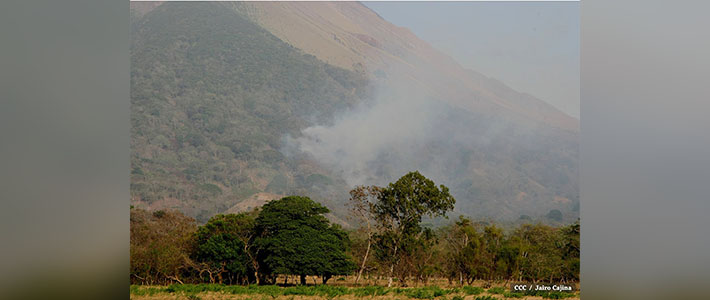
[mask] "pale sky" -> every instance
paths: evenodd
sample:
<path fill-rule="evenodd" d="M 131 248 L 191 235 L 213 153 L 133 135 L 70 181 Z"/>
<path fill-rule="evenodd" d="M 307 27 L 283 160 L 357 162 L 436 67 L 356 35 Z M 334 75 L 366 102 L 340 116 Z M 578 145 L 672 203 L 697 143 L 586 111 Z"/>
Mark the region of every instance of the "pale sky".
<path fill-rule="evenodd" d="M 416 35 L 441 51 L 451 56 L 463 66 L 502 81 L 515 90 L 533 95 L 574 117 L 579 118 L 580 103 L 579 88 L 579 2 L 362 2 L 392 24 L 410 28 Z"/>

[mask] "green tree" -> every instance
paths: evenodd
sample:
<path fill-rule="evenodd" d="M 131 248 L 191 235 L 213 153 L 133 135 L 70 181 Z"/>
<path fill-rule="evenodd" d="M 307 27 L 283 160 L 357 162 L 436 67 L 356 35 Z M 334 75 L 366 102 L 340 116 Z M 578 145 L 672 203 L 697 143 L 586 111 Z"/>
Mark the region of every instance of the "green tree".
<path fill-rule="evenodd" d="M 456 278 L 461 286 L 465 283 L 472 283 L 475 277 L 477 262 L 480 250 L 481 239 L 472 221 L 468 218 L 460 216 L 450 229 L 445 231 L 445 239 L 447 246 L 448 253 L 446 262 L 447 270 L 447 277 L 452 281 Z"/>
<path fill-rule="evenodd" d="M 481 246 L 479 258 L 479 270 L 476 274 L 480 277 L 490 281 L 497 273 L 499 259 L 498 255 L 503 243 L 504 236 L 503 235 L 502 229 L 493 224 L 484 227 L 481 239 Z"/>
<path fill-rule="evenodd" d="M 561 247 L 559 229 L 541 224 L 532 225 L 528 224 L 524 224 L 519 227 L 514 234 L 518 237 L 518 242 L 520 246 L 520 276 L 522 280 L 531 280 L 535 282 L 542 280 L 546 280 L 551 281 L 555 279 L 559 279 L 564 266 L 561 256 Z"/>
<path fill-rule="evenodd" d="M 216 274 L 221 284 L 224 280 L 224 274 L 230 283 L 246 283 L 255 280 L 255 276 L 258 266 L 251 251 L 251 237 L 253 233 L 254 217 L 246 213 L 237 214 L 215 215 L 205 225 L 200 227 L 197 232 L 197 245 L 195 255 L 196 260 L 208 264 L 211 281 L 214 281 L 212 269 Z"/>
<path fill-rule="evenodd" d="M 578 219 L 576 222 L 568 226 L 562 228 L 561 230 L 563 242 L 562 243 L 562 257 L 565 263 L 563 279 L 579 280 L 580 264 L 580 223 Z"/>
<path fill-rule="evenodd" d="M 314 275 L 321 276 L 324 284 L 334 275 L 347 274 L 354 270 L 355 266 L 350 257 L 346 254 L 349 241 L 347 234 L 337 225 L 331 225 L 323 214 L 330 212 L 327 208 L 313 201 L 307 197 L 289 196 L 278 200 L 274 200 L 264 205 L 257 219 L 255 228 L 256 236 L 255 242 L 258 249 L 258 258 L 262 273 L 271 275 L 272 281 L 276 274 L 293 274 L 300 275 L 301 284 L 306 284 L 305 279 L 307 275 Z"/>
<path fill-rule="evenodd" d="M 392 286 L 392 280 L 396 267 L 400 267 L 401 258 L 406 257 L 408 249 L 415 248 L 407 243 L 414 241 L 421 231 L 420 223 L 423 216 L 445 216 L 446 212 L 453 209 L 456 200 L 449 194 L 449 190 L 444 184 L 437 187 L 435 183 L 422 175 L 417 170 L 403 176 L 395 182 L 390 184 L 381 191 L 378 201 L 374 206 L 374 213 L 380 227 L 378 256 L 390 265 L 388 286 Z"/>
<path fill-rule="evenodd" d="M 402 272 L 398 277 L 402 280 L 406 279 L 405 275 L 411 273 L 415 276 L 417 283 L 422 281 L 425 285 L 431 277 L 440 267 L 432 263 L 435 256 L 439 255 L 436 246 L 439 242 L 438 238 L 435 233 L 431 228 L 425 228 L 417 235 L 412 237 L 411 241 L 404 243 L 409 247 L 402 253 L 406 253 L 405 259 L 407 272 Z"/>

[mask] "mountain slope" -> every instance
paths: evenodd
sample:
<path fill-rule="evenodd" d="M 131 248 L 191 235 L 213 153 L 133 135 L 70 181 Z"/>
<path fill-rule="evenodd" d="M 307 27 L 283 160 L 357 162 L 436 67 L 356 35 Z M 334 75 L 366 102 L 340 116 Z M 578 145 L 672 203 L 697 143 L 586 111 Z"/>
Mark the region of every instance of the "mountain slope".
<path fill-rule="evenodd" d="M 178 208 L 203 221 L 213 214 L 224 211 L 246 197 L 262 191 L 284 194 L 292 187 L 320 170 L 317 166 L 302 166 L 298 175 L 288 171 L 299 165 L 298 161 L 287 161 L 279 151 L 282 135 L 289 132 L 296 134 L 299 129 L 316 122 L 327 122 L 335 111 L 349 106 L 365 93 L 366 80 L 356 73 L 332 67 L 298 51 L 248 20 L 217 3 L 166 3 L 148 12 L 134 23 L 131 52 L 132 167 L 131 186 L 133 202 L 158 208 L 167 207 Z"/>
<path fill-rule="evenodd" d="M 515 117 L 516 122 L 533 121 L 572 131 L 578 131 L 578 121 L 536 98 L 518 93 L 502 84 L 492 88 L 490 79 L 474 71 L 464 69 L 450 57 L 440 52 L 405 28 L 398 27 L 388 22 L 371 10 L 358 2 L 248 2 L 235 4 L 256 22 L 283 40 L 331 64 L 354 70 L 363 65 L 372 73 L 379 71 L 386 73 L 407 73 L 412 83 L 428 86 L 433 96 L 440 98 L 457 107 L 473 111 L 485 110 Z"/>
<path fill-rule="evenodd" d="M 406 30 L 390 24 L 359 3 L 345 2 L 288 2 L 132 3 L 131 90 L 132 129 L 131 182 L 132 204 L 152 208 L 177 208 L 203 221 L 216 213 L 244 210 L 284 194 L 308 195 L 333 209 L 333 218 L 343 218 L 348 189 L 355 184 L 385 184 L 414 169 L 450 187 L 457 200 L 456 213 L 512 221 L 521 215 L 544 216 L 551 208 L 563 211 L 567 221 L 578 218 L 578 122 L 532 96 L 519 93 L 497 81 L 462 67 Z"/>

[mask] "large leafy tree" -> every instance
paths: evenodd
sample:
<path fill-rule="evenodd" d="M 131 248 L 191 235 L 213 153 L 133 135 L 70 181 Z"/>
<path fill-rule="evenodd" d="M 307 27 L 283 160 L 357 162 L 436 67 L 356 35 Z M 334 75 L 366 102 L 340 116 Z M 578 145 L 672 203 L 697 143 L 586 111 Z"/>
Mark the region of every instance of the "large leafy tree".
<path fill-rule="evenodd" d="M 346 253 L 349 241 L 347 234 L 338 225 L 331 225 L 328 220 L 323 214 L 328 213 L 328 209 L 306 197 L 290 196 L 278 200 L 274 200 L 264 205 L 256 221 L 255 231 L 256 235 L 255 243 L 259 251 L 258 258 L 262 273 L 271 275 L 272 281 L 276 274 L 291 274 L 300 275 L 301 284 L 305 284 L 306 275 L 314 275 L 321 276 L 324 283 L 334 275 L 347 274 L 354 270 L 355 266 L 351 259 Z"/>
<path fill-rule="evenodd" d="M 388 286 L 391 286 L 395 268 L 399 266 L 402 258 L 409 255 L 408 250 L 416 248 L 412 244 L 420 241 L 422 229 L 420 225 L 423 216 L 433 217 L 443 216 L 454 207 L 455 201 L 454 197 L 449 194 L 449 189 L 443 185 L 438 186 L 431 180 L 425 177 L 416 170 L 403 176 L 395 182 L 390 184 L 380 192 L 378 201 L 374 206 L 374 214 L 381 229 L 378 235 L 379 248 L 378 256 L 390 265 Z"/>
<path fill-rule="evenodd" d="M 253 281 L 257 266 L 252 258 L 250 239 L 253 232 L 254 222 L 254 217 L 246 213 L 236 214 L 217 215 L 213 217 L 203 226 L 199 228 L 196 235 L 198 244 L 195 253 L 195 259 L 208 265 L 211 279 L 212 282 L 214 272 L 217 276 L 221 284 L 225 278 L 231 283 L 244 283 Z"/>

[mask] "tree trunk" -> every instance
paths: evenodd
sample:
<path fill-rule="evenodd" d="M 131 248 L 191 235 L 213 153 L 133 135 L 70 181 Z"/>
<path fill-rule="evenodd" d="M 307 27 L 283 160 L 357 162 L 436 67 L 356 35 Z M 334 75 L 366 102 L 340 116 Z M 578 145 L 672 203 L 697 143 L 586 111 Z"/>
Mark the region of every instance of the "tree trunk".
<path fill-rule="evenodd" d="M 249 257 L 251 261 L 252 265 L 254 269 L 254 274 L 257 286 L 258 284 L 259 286 L 260 282 L 260 281 L 258 269 L 258 263 L 254 257 L 249 250 L 248 243 L 248 239 L 246 242 L 242 241 L 244 245 L 244 251 Z"/>
<path fill-rule="evenodd" d="M 300 275 L 300 281 L 301 285 L 305 285 L 307 284 L 306 279 L 306 275 Z"/>
<path fill-rule="evenodd" d="M 360 279 L 365 268 L 366 262 L 370 251 L 371 245 L 371 238 L 368 238 L 368 243 L 365 255 L 364 256 L 360 269 L 356 278 L 355 283 L 357 283 Z"/>
<path fill-rule="evenodd" d="M 389 275 L 387 288 L 391 287 L 393 281 L 394 263 L 395 265 L 394 261 L 393 261 L 390 266 L 390 270 Z M 395 245 L 393 257 L 393 259 L 396 259 L 397 249 L 398 251 L 397 245 Z"/>

